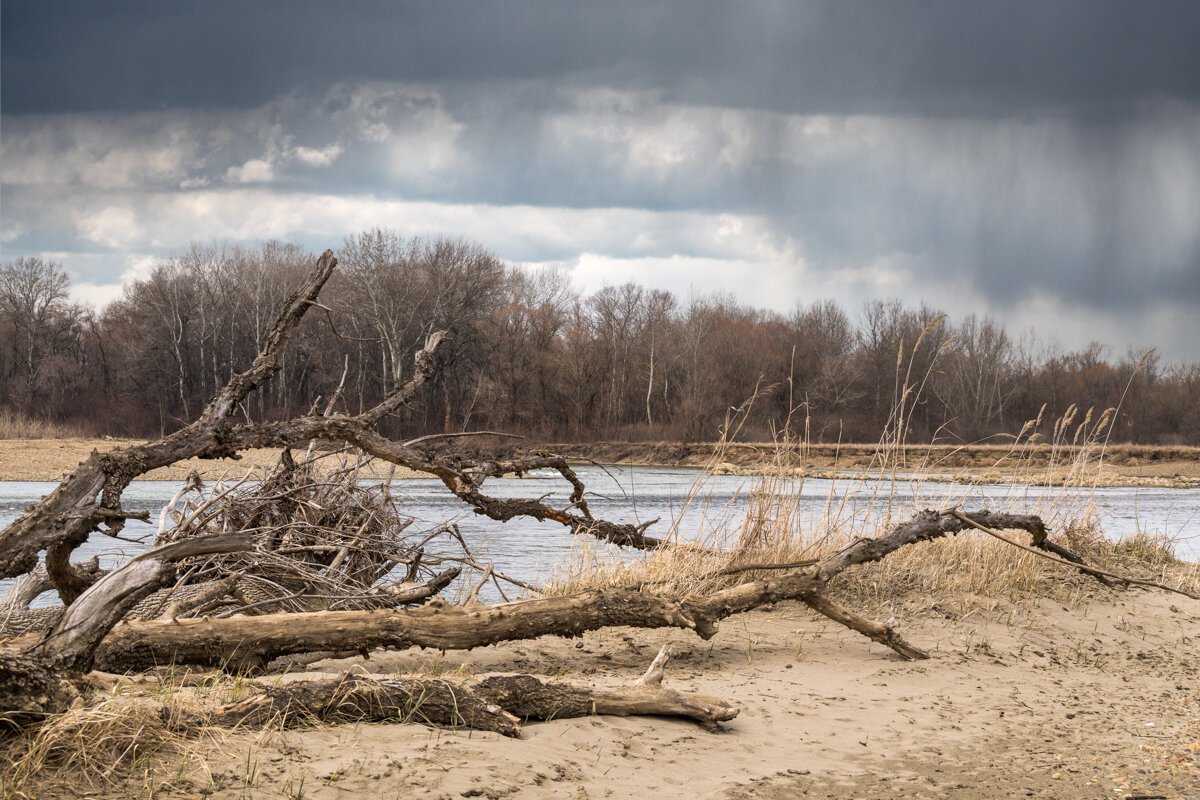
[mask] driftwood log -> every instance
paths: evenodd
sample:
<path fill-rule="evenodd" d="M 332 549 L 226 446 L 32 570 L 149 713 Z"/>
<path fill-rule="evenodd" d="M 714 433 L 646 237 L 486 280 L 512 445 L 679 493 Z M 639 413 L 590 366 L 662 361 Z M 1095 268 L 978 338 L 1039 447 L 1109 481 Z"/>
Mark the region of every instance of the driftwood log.
<path fill-rule="evenodd" d="M 682 717 L 692 719 L 711 731 L 719 728 L 719 723 L 737 717 L 738 710 L 722 700 L 701 694 L 677 692 L 661 686 L 669 649 L 664 646 L 644 676 L 630 686 L 607 689 L 583 688 L 559 681 L 546 681 L 530 675 L 491 675 L 469 682 L 445 678 L 389 678 L 351 674 L 329 680 L 305 681 L 258 687 L 258 691 L 205 717 L 205 723 L 226 726 L 296 725 L 310 722 L 415 721 L 493 731 L 512 737 L 519 736 L 521 721 L 559 719 L 595 715 L 627 716 L 632 715 Z"/>
<path fill-rule="evenodd" d="M 18 723 L 66 708 L 81 694 L 82 674 L 92 668 L 96 649 L 101 639 L 140 601 L 152 592 L 174 579 L 174 562 L 195 555 L 218 552 L 233 552 L 250 546 L 249 536 L 228 535 L 189 539 L 149 550 L 135 557 L 94 584 L 66 609 L 61 618 L 49 632 L 0 642 L 0 717 L 11 723 Z"/>
<path fill-rule="evenodd" d="M 784 600 L 800 600 L 818 612 L 911 659 L 928 658 L 928 653 L 904 640 L 892 626 L 863 617 L 829 598 L 824 590 L 831 579 L 853 565 L 879 560 L 903 546 L 959 532 L 971 526 L 952 516 L 929 510 L 878 538 L 862 538 L 809 567 L 739 585 L 708 595 L 677 598 L 618 588 L 594 590 L 558 597 L 541 598 L 489 606 L 450 606 L 437 599 L 417 609 L 333 612 L 169 621 L 129 621 L 116 626 L 96 650 L 96 667 L 111 672 L 137 670 L 168 663 L 206 667 L 228 666 L 250 670 L 282 656 L 318 650 L 399 649 L 422 647 L 444 650 L 465 650 L 505 641 L 530 639 L 545 635 L 572 637 L 590 631 L 615 626 L 686 629 L 707 640 L 717 633 L 717 623 L 730 616 Z M 1040 531 L 1044 524 L 1037 516 L 1011 515 L 983 511 L 970 514 L 968 519 L 993 527 Z"/>

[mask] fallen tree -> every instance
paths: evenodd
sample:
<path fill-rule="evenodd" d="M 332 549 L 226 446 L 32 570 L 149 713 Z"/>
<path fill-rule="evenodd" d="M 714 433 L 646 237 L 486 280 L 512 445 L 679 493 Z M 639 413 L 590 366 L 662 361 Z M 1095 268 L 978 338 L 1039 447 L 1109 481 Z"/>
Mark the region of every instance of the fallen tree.
<path fill-rule="evenodd" d="M 670 649 L 664 646 L 645 674 L 630 686 L 613 689 L 584 688 L 557 681 L 546 681 L 530 675 L 491 675 L 469 682 L 443 678 L 386 678 L 349 674 L 333 679 L 257 687 L 257 692 L 203 717 L 205 723 L 232 727 L 242 725 L 281 725 L 287 727 L 316 720 L 343 722 L 409 720 L 494 731 L 510 737 L 519 736 L 521 721 L 572 718 L 597 714 L 618 716 L 641 715 L 691 718 L 709 730 L 737 716 L 739 710 L 720 700 L 702 694 L 677 692 L 661 686 Z"/>
<path fill-rule="evenodd" d="M 811 565 L 704 595 L 677 597 L 652 594 L 633 588 L 597 589 L 559 597 L 540 598 L 489 606 L 452 606 L 438 599 L 414 609 L 332 612 L 215 619 L 132 621 L 116 626 L 94 653 L 96 667 L 112 672 L 144 669 L 163 664 L 254 669 L 282 656 L 318 650 L 353 650 L 427 648 L 442 650 L 466 650 L 501 642 L 549 635 L 570 637 L 612 626 L 689 629 L 705 640 L 715 635 L 721 619 L 786 600 L 799 600 L 824 615 L 909 659 L 928 659 L 928 653 L 906 641 L 891 625 L 869 620 L 828 597 L 827 586 L 832 579 L 854 565 L 877 561 L 904 546 L 961 532 L 974 526 L 1031 531 L 1036 542 L 1045 535 L 1040 517 L 979 511 L 959 516 L 928 510 L 877 538 L 862 538 Z"/>
<path fill-rule="evenodd" d="M 192 457 L 228 457 L 256 446 L 286 448 L 320 441 L 351 446 L 372 457 L 435 477 L 477 514 L 502 522 L 518 516 L 554 521 L 575 532 L 626 547 L 649 549 L 673 545 L 646 535 L 647 525 L 618 524 L 592 516 L 583 484 L 564 458 L 546 453 L 523 459 L 464 461 L 428 448 L 429 436 L 398 443 L 377 432 L 378 423 L 406 402 L 434 375 L 444 333 L 434 332 L 417 355 L 412 379 L 358 415 L 315 413 L 289 420 L 232 425 L 231 416 L 247 396 L 276 373 L 289 338 L 337 264 L 328 250 L 281 312 L 251 368 L 233 377 L 190 426 L 152 443 L 91 455 L 53 492 L 0 532 L 0 576 L 31 574 L 44 551 L 45 576 L 66 607 L 50 630 L 0 642 L 0 714 L 20 724 L 64 709 L 88 689 L 88 670 L 131 671 L 169 664 L 260 671 L 275 659 L 319 652 L 364 652 L 377 648 L 465 649 L 546 635 L 571 636 L 611 626 L 684 629 L 708 640 L 722 619 L 785 600 L 795 600 L 911 660 L 929 657 L 889 625 L 865 617 L 830 598 L 829 583 L 851 567 L 885 558 L 900 548 L 974 528 L 1023 530 L 1031 533 L 1034 548 L 1081 570 L 1097 573 L 1072 553 L 1050 542 L 1040 517 L 989 512 L 926 511 L 874 538 L 861 538 L 822 558 L 788 565 L 755 565 L 769 575 L 702 594 L 652 594 L 641 585 L 485 606 L 450 606 L 438 598 L 413 610 L 394 606 L 430 596 L 447 584 L 446 573 L 376 596 L 355 610 L 303 611 L 330 571 L 351 567 L 369 586 L 402 562 L 414 578 L 421 560 L 420 544 L 407 555 L 346 561 L 354 546 L 339 537 L 338 524 L 321 527 L 320 537 L 288 538 L 303 507 L 288 487 L 265 482 L 266 511 L 211 528 L 201 523 L 214 518 L 207 505 L 196 507 L 152 548 L 108 574 L 71 564 L 69 555 L 97 530 L 116 536 L 129 518 L 148 516 L 123 510 L 120 496 L 130 481 L 152 469 Z M 452 722 L 512 733 L 512 717 L 539 717 L 539 708 L 622 709 L 631 713 L 682 713 L 688 703 L 662 693 L 659 680 L 602 693 L 517 675 L 452 686 L 443 698 Z M 267 690 L 214 716 L 225 724 L 299 713 L 326 718 L 352 707 L 373 708 L 393 719 L 417 695 L 442 692 L 445 684 L 352 678 Z M 303 588 L 199 618 L 179 619 L 179 604 L 169 599 L 161 606 L 162 619 L 130 619 L 130 613 L 152 593 L 177 581 L 178 564 L 190 564 L 185 576 L 206 575 L 215 583 L 274 564 L 263 553 L 304 552 L 308 566 L 293 576 Z M 500 499 L 483 493 L 487 479 L 539 469 L 554 469 L 572 488 L 566 505 L 558 507 L 541 498 Z M 687 714 L 711 727 L 733 711 L 724 702 L 707 697 L 692 704 L 709 710 Z M 295 600 L 290 613 L 246 614 Z M 455 701 L 469 697 L 476 710 L 467 714 Z M 246 529 L 238 535 L 212 535 L 213 529 Z M 731 563 L 720 574 L 731 575 L 742 569 Z"/>
<path fill-rule="evenodd" d="M 240 450 L 257 447 L 288 447 L 320 440 L 345 443 L 391 463 L 434 476 L 477 513 L 502 522 L 520 515 L 557 522 L 573 530 L 624 546 L 651 548 L 663 543 L 645 535 L 646 525 L 623 525 L 592 517 L 583 485 L 564 458 L 546 454 L 535 458 L 464 462 L 422 448 L 425 438 L 399 443 L 377 433 L 376 425 L 411 399 L 437 370 L 437 351 L 447 334 L 433 331 L 415 358 L 413 377 L 374 406 L 356 415 L 314 413 L 288 420 L 234 425 L 231 417 L 247 397 L 278 372 L 289 340 L 337 266 L 332 251 L 325 251 L 282 309 L 254 362 L 217 392 L 195 421 L 180 430 L 148 444 L 93 453 L 49 494 L 0 532 L 0 577 L 19 577 L 37 570 L 39 554 L 44 553 L 44 575 L 65 604 L 51 630 L 0 642 L 0 713 L 14 721 L 64 709 L 87 684 L 80 677 L 95 665 L 100 640 L 150 594 L 176 579 L 175 563 L 200 554 L 247 552 L 254 546 L 247 538 L 197 536 L 151 549 L 106 576 L 71 564 L 71 554 L 96 531 L 118 537 L 128 519 L 148 520 L 147 512 L 126 512 L 121 503 L 122 493 L 132 480 L 156 468 L 191 458 L 236 457 Z M 567 505 L 559 508 L 534 498 L 498 499 L 482 492 L 486 479 L 544 468 L 554 469 L 573 487 Z M 219 627 L 240 625 L 243 617 L 211 621 Z M 16 608 L 31 589 L 27 585 L 13 601 Z M 400 591 L 391 600 L 420 597 Z"/>

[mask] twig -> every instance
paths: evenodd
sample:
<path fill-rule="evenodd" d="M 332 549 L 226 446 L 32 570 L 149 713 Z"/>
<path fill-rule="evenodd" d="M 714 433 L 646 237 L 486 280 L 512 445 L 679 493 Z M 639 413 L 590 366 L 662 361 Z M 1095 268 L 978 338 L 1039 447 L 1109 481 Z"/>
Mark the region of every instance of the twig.
<path fill-rule="evenodd" d="M 489 563 L 481 579 L 471 591 L 463 605 L 473 605 L 478 603 L 478 593 L 491 577 L 493 570 L 493 565 Z"/>
<path fill-rule="evenodd" d="M 431 440 L 447 438 L 475 437 L 478 436 L 493 436 L 520 439 L 527 439 L 528 437 L 521 435 L 503 432 L 491 431 L 472 431 L 470 432 L 457 432 L 430 434 L 406 441 L 402 446 L 409 447 Z"/>
<path fill-rule="evenodd" d="M 436 557 L 427 563 L 436 564 L 444 562 L 460 563 L 480 571 L 490 571 L 491 575 L 519 587 L 538 594 L 544 594 L 544 589 L 505 575 L 492 567 L 483 567 L 471 559 L 451 556 L 443 557 Z"/>

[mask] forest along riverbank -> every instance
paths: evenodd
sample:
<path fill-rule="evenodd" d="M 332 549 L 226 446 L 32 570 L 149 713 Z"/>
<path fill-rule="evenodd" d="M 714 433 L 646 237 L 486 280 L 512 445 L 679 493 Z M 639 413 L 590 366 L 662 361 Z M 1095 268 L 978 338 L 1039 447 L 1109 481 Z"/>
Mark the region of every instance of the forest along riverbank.
<path fill-rule="evenodd" d="M 810 474 L 832 471 L 868 473 L 879 470 L 878 444 L 804 444 L 781 450 L 775 443 L 600 442 L 505 447 L 519 456 L 543 448 L 575 459 L 602 464 L 695 467 L 713 466 L 722 474 L 755 474 L 777 465 L 781 456 L 790 468 Z M 1016 451 L 1008 445 L 907 445 L 894 460 L 902 471 L 929 474 L 945 479 L 992 482 L 1039 483 L 1064 479 L 1077 458 L 1072 448 L 1027 447 Z M 1086 474 L 1099 485 L 1124 486 L 1200 487 L 1200 448 L 1182 446 L 1109 445 L 1098 460 L 1099 449 L 1093 447 Z M 0 481 L 58 481 L 93 451 L 144 443 L 140 440 L 72 438 L 64 439 L 0 439 Z M 242 476 L 253 466 L 271 466 L 279 456 L 275 449 L 245 451 L 241 459 L 200 460 L 192 459 L 148 473 L 142 480 L 184 480 L 194 470 L 206 481 L 226 476 Z M 476 443 L 455 445 L 463 455 L 489 456 L 493 445 Z M 415 478 L 417 474 L 383 464 L 375 477 Z"/>

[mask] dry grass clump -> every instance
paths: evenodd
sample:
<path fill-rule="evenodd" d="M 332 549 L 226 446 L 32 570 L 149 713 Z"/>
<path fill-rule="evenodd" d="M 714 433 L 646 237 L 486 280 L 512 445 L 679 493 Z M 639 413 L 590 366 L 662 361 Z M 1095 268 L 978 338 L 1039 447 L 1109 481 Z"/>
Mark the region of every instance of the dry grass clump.
<path fill-rule="evenodd" d="M 84 431 L 76 426 L 30 417 L 10 409 L 0 409 L 0 440 L 9 439 L 57 439 L 82 437 L 86 435 Z"/>
<path fill-rule="evenodd" d="M 831 586 L 835 594 L 870 606 L 897 603 L 918 597 L 929 602 L 976 597 L 1008 600 L 1015 605 L 1040 596 L 1071 604 L 1102 587 L 1098 580 L 976 532 L 965 533 L 904 548 L 878 563 L 865 565 L 836 577 Z M 1104 538 L 1098 528 L 1077 526 L 1073 535 L 1056 537 L 1059 542 L 1083 557 L 1090 565 L 1130 577 L 1149 580 L 1194 593 L 1200 590 L 1200 565 L 1176 561 L 1170 552 L 1169 543 L 1143 536 L 1114 543 Z M 1145 591 L 1139 586 L 1130 591 Z"/>
<path fill-rule="evenodd" d="M 257 683 L 243 676 L 219 672 L 196 673 L 163 668 L 156 673 L 129 678 L 97 674 L 97 684 L 115 680 L 109 687 L 99 687 L 90 699 L 37 725 L 0 738 L 0 800 L 36 800 L 40 798 L 91 795 L 153 798 L 168 790 L 186 797 L 207 795 L 224 787 L 253 789 L 257 763 L 251 750 L 288 727 L 317 727 L 324 723 L 307 719 L 284 726 L 279 719 L 232 728 L 210 724 L 213 713 L 256 692 L 265 680 L 280 682 L 306 677 L 301 674 L 268 676 Z M 467 680 L 475 677 L 475 668 L 468 664 L 449 667 L 444 659 L 431 657 L 407 677 Z M 226 770 L 215 769 L 207 759 L 228 755 L 233 747 L 247 747 L 246 764 L 230 774 L 229 759 L 221 758 Z M 411 713 L 397 717 L 401 722 L 419 719 L 416 706 Z"/>
<path fill-rule="evenodd" d="M 754 569 L 730 575 L 719 573 L 750 564 L 796 564 L 824 557 L 860 537 L 874 537 L 914 514 L 920 507 L 897 502 L 885 519 L 871 523 L 850 516 L 835 502 L 827 502 L 825 516 L 805 524 L 799 520 L 797 489 L 791 494 L 754 492 L 745 519 L 734 537 L 712 534 L 694 546 L 663 548 L 630 561 L 615 560 L 611 553 L 586 542 L 577 547 L 569 564 L 546 582 L 546 593 L 564 594 L 589 588 L 625 586 L 671 595 L 704 594 L 770 575 L 776 570 Z M 951 597 L 975 596 L 1007 599 L 1015 603 L 1034 597 L 1051 597 L 1067 603 L 1086 591 L 1102 588 L 1095 579 L 975 531 L 904 547 L 876 563 L 860 565 L 838 576 L 830 586 L 835 595 L 859 604 L 874 605 L 902 602 L 918 596 L 933 603 Z M 1060 522 L 1055 540 L 1100 569 L 1193 592 L 1200 592 L 1200 564 L 1176 560 L 1169 540 L 1143 533 L 1117 542 L 1105 538 L 1095 513 L 1073 509 L 1078 515 Z M 784 485 L 767 477 L 763 482 L 777 490 Z"/>
<path fill-rule="evenodd" d="M 241 680 L 231 677 L 213 677 L 199 687 L 185 687 L 182 680 L 170 676 L 147 691 L 130 690 L 120 683 L 98 696 L 21 733 L 0 741 L 0 799 L 22 800 L 79 793 L 84 788 L 99 790 L 123 786 L 131 795 L 152 796 L 165 780 L 185 789 L 192 773 L 205 768 L 200 754 L 219 745 L 226 732 L 203 724 L 205 711 L 238 695 Z"/>

